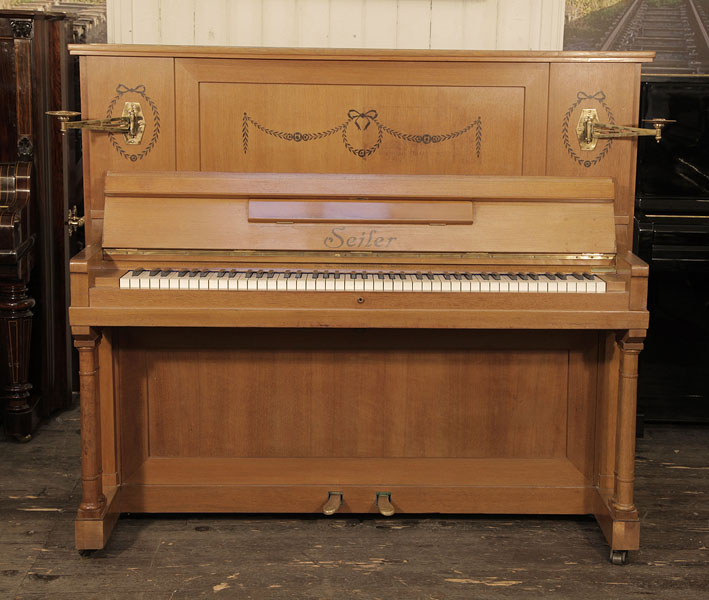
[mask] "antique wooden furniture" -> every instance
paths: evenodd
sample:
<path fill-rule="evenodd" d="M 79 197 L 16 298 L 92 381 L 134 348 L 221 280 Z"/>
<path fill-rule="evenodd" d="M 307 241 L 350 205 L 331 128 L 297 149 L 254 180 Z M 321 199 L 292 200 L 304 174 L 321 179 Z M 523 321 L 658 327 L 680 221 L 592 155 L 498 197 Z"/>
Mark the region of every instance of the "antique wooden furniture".
<path fill-rule="evenodd" d="M 67 238 L 64 222 L 69 208 L 81 199 L 81 171 L 79 141 L 72 135 L 63 140 L 44 113 L 49 110 L 68 109 L 78 106 L 75 90 L 74 60 L 70 58 L 66 46 L 72 39 L 72 18 L 64 14 L 21 10 L 0 10 L 0 163 L 31 162 L 32 196 L 30 209 L 37 236 L 35 247 L 35 267 L 29 282 L 31 293 L 35 300 L 31 347 L 22 356 L 22 360 L 30 360 L 29 377 L 34 387 L 21 412 L 16 406 L 4 419 L 5 432 L 19 439 L 28 439 L 39 420 L 55 410 L 69 406 L 72 392 L 71 361 L 72 352 L 67 313 L 69 296 L 68 283 L 68 258 L 81 248 Z M 28 372 L 26 363 L 21 370 Z"/>
<path fill-rule="evenodd" d="M 636 141 L 598 138 L 586 116 L 620 127 L 636 124 L 640 64 L 652 54 L 363 52 L 87 46 L 71 48 L 81 58 L 83 123 L 63 122 L 63 128 L 84 127 L 87 249 L 72 260 L 70 320 L 81 364 L 83 495 L 75 528 L 79 549 L 103 548 L 119 512 L 203 511 L 296 512 L 595 513 L 619 563 L 638 544 L 639 526 L 633 495 L 636 365 L 646 326 L 646 265 L 629 253 Z"/>
<path fill-rule="evenodd" d="M 36 402 L 31 395 L 32 386 L 28 380 L 30 338 L 32 327 L 32 310 L 36 301 L 28 295 L 27 285 L 33 265 L 35 236 L 31 221 L 31 163 L 21 162 L 17 163 L 0 163 L 0 360 L 1 364 L 0 379 L 0 399 L 5 430 L 16 435 L 33 429 L 35 414 L 33 407 Z"/>

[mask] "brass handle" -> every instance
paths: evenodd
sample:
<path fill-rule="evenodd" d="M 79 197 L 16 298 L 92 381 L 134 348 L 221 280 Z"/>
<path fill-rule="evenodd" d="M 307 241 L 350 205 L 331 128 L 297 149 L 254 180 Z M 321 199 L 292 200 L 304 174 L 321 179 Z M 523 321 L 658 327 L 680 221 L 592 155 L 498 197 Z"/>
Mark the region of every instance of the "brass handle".
<path fill-rule="evenodd" d="M 67 227 L 69 237 L 71 237 L 75 231 L 77 231 L 79 227 L 83 227 L 85 225 L 85 221 L 84 217 L 77 217 L 77 211 L 76 206 L 73 206 L 71 210 L 68 211 L 67 215 L 67 219 L 65 223 Z"/>
<path fill-rule="evenodd" d="M 92 131 L 96 131 L 112 133 L 124 133 L 125 143 L 133 145 L 140 144 L 145 130 L 145 121 L 140 103 L 136 102 L 126 102 L 123 109 L 122 116 L 103 119 L 96 119 L 72 121 L 69 120 L 81 114 L 73 111 L 48 111 L 46 114 L 59 118 L 62 134 L 71 129 L 86 129 Z"/>
<path fill-rule="evenodd" d="M 576 129 L 581 150 L 587 151 L 594 150 L 599 139 L 623 138 L 645 136 L 654 136 L 658 144 L 661 139 L 662 129 L 666 124 L 676 122 L 672 120 L 660 118 L 645 120 L 653 125 L 653 129 L 641 128 L 602 123 L 598 119 L 597 109 L 582 109 Z"/>

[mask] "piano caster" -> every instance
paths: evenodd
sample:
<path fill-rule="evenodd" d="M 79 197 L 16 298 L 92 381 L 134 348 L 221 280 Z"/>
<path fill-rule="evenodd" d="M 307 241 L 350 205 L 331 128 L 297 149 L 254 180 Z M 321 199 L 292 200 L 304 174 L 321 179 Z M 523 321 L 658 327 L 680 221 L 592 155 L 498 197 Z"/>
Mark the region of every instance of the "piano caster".
<path fill-rule="evenodd" d="M 624 565 L 628 563 L 628 551 L 619 550 L 615 550 L 611 549 L 610 554 L 610 560 L 613 565 Z"/>
<path fill-rule="evenodd" d="M 323 505 L 322 511 L 324 515 L 332 515 L 338 511 L 342 504 L 343 498 L 343 492 L 329 492 L 327 502 Z"/>
<path fill-rule="evenodd" d="M 81 557 L 88 557 L 94 554 L 95 550 L 91 549 L 82 549 L 78 551 L 78 552 Z"/>
<path fill-rule="evenodd" d="M 382 516 L 392 516 L 396 513 L 393 505 L 391 502 L 391 492 L 376 492 L 376 498 L 377 508 Z"/>

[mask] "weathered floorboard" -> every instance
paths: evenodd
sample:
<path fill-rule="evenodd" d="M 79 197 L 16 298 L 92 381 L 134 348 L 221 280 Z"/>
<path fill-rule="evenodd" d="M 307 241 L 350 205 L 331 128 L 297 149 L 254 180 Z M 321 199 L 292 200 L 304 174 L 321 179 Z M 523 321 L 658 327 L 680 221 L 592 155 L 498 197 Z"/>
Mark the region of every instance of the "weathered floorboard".
<path fill-rule="evenodd" d="M 0 440 L 0 598 L 70 600 L 88 599 L 174 600 L 210 597 L 257 599 L 329 598 L 486 599 L 559 597 L 593 599 L 675 597 L 689 600 L 705 598 L 709 583 L 709 525 L 708 428 L 655 426 L 646 428 L 646 437 L 638 442 L 637 501 L 642 517 L 641 551 L 633 554 L 631 564 L 617 568 L 608 563 L 606 542 L 593 518 L 503 517 L 332 518 L 293 516 L 170 515 L 121 518 L 106 549 L 82 558 L 74 548 L 73 515 L 80 499 L 78 413 L 77 409 L 54 418 L 28 445 Z"/>

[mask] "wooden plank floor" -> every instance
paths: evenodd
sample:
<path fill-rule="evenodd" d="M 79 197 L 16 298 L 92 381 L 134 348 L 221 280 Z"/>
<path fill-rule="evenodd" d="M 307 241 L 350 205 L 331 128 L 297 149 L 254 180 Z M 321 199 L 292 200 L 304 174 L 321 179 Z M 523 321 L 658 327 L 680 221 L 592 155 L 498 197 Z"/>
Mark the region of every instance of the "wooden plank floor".
<path fill-rule="evenodd" d="M 649 426 L 638 446 L 638 503 L 642 518 L 641 549 L 625 567 L 609 565 L 607 547 L 593 518 L 502 517 L 340 518 L 275 516 L 271 517 L 187 515 L 121 518 L 107 549 L 82 558 L 73 547 L 73 516 L 79 501 L 79 419 L 77 409 L 51 419 L 28 445 L 0 440 L 0 599 L 190 599 L 205 597 L 249 599 L 418 599 L 557 598 L 602 599 L 665 598 L 706 599 L 709 585 L 709 428 Z"/>

